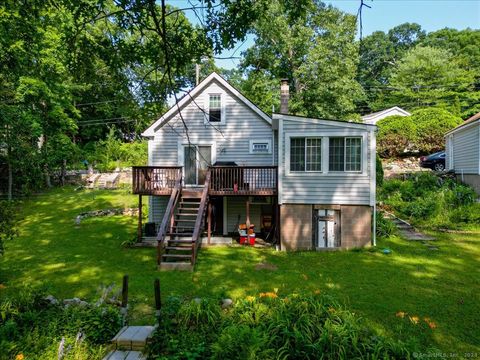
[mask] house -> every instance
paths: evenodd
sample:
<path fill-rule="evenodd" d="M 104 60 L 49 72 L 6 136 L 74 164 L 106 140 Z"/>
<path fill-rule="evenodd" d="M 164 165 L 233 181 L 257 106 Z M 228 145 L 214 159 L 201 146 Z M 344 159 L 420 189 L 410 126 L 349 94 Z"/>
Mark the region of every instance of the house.
<path fill-rule="evenodd" d="M 480 196 L 480 112 L 468 119 L 462 124 L 445 134 L 446 144 L 446 169 L 455 172 L 459 180 L 472 186 Z"/>
<path fill-rule="evenodd" d="M 375 213 L 375 148 L 376 126 L 351 122 L 316 119 L 288 114 L 288 82 L 281 81 L 281 113 L 268 116 L 216 73 L 212 73 L 141 134 L 148 139 L 148 166 L 133 167 L 133 192 L 139 195 L 140 204 L 144 195 L 149 195 L 149 222 L 145 227 L 159 245 L 158 261 L 161 268 L 179 268 L 178 263 L 194 264 L 202 230 L 206 227 L 208 243 L 212 238 L 235 234 L 240 224 L 254 225 L 254 231 L 269 240 L 274 238 L 282 250 L 334 249 L 366 246 L 372 243 L 372 219 Z M 145 239 L 139 214 L 139 238 Z"/>
<path fill-rule="evenodd" d="M 390 108 L 380 111 L 362 116 L 361 118 L 363 123 L 367 124 L 376 125 L 378 121 L 379 121 L 387 117 L 396 115 L 399 116 L 410 116 L 411 114 L 407 111 L 399 107 L 395 106 Z"/>

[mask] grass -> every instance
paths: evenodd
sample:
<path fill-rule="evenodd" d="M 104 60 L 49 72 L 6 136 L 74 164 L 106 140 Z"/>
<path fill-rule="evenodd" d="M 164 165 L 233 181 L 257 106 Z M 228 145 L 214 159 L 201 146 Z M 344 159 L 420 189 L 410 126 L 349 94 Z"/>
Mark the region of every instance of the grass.
<path fill-rule="evenodd" d="M 15 241 L 8 243 L 5 255 L 0 261 L 0 281 L 5 287 L 0 292 L 14 291 L 23 286 L 35 287 L 46 286 L 49 292 L 60 298 L 79 297 L 88 300 L 96 299 L 98 285 L 115 283 L 120 286 L 123 274 L 130 274 L 129 291 L 132 323 L 153 323 L 153 281 L 158 276 L 161 280 L 162 296 L 179 295 L 187 297 L 214 297 L 227 296 L 236 299 L 273 290 L 284 296 L 294 292 L 320 292 L 333 295 L 385 335 L 402 336 L 397 333 L 401 319 L 396 316 L 399 311 L 421 318 L 428 317 L 436 324 L 429 345 L 448 353 L 457 353 L 460 358 L 467 352 L 480 353 L 480 314 L 477 309 L 480 302 L 480 226 L 470 227 L 470 233 L 431 233 L 439 238 L 435 243 L 439 250 L 432 250 L 419 242 L 408 242 L 395 236 L 379 241 L 378 248 L 388 247 L 393 251 L 389 255 L 366 249 L 357 251 L 284 253 L 271 250 L 239 247 L 214 247 L 201 249 L 195 272 L 156 272 L 154 249 L 126 249 L 120 244 L 136 235 L 136 217 L 118 216 L 85 219 L 77 226 L 74 220 L 80 212 L 99 209 L 135 206 L 137 199 L 126 190 L 106 191 L 75 191 L 71 188 L 63 188 L 35 197 L 22 203 L 20 235 Z M 277 269 L 255 270 L 259 263 L 273 264 Z"/>

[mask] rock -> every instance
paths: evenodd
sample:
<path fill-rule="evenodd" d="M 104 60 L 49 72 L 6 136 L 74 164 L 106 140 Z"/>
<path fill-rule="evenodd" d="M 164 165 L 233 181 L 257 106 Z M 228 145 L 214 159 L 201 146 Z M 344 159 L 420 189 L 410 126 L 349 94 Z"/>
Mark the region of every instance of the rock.
<path fill-rule="evenodd" d="M 44 298 L 44 299 L 50 303 L 52 305 L 58 305 L 59 303 L 57 299 L 52 295 L 49 295 Z"/>
<path fill-rule="evenodd" d="M 75 306 L 80 306 L 82 307 L 90 305 L 88 304 L 89 303 L 78 298 L 74 298 L 72 299 L 65 299 L 64 298 L 63 303 L 65 306 L 66 307 L 74 305 Z"/>
<path fill-rule="evenodd" d="M 224 299 L 222 299 L 222 303 L 221 305 L 222 309 L 226 309 L 232 306 L 233 304 L 233 300 L 228 298 Z"/>

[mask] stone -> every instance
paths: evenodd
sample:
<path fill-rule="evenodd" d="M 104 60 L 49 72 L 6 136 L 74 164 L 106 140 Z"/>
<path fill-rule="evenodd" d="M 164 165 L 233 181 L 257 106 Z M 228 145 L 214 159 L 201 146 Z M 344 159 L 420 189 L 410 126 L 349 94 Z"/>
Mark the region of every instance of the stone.
<path fill-rule="evenodd" d="M 58 305 L 59 303 L 59 302 L 53 295 L 49 295 L 44 298 L 44 299 L 50 303 L 50 304 L 54 305 Z"/>
<path fill-rule="evenodd" d="M 89 305 L 88 302 L 82 300 L 78 298 L 74 298 L 72 299 L 65 299 L 64 298 L 63 303 L 66 307 L 71 306 L 87 306 Z"/>
<path fill-rule="evenodd" d="M 222 299 L 222 302 L 221 307 L 224 309 L 226 309 L 232 306 L 233 304 L 233 300 L 229 298 L 225 298 L 227 299 Z"/>

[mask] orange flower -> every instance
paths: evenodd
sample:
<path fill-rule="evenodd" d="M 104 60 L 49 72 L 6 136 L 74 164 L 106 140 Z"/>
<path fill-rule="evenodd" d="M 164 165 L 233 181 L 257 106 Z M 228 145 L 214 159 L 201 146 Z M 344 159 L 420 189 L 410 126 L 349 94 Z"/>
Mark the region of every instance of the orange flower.
<path fill-rule="evenodd" d="M 246 299 L 248 302 L 254 302 L 255 301 L 255 297 L 251 296 L 247 296 Z"/>
<path fill-rule="evenodd" d="M 318 289 L 317 288 L 314 292 L 314 294 L 318 295 L 319 294 L 322 292 Z"/>
<path fill-rule="evenodd" d="M 278 297 L 276 293 L 274 292 L 266 292 L 264 293 L 260 293 L 260 298 L 266 297 L 271 298 L 276 298 Z"/>
<path fill-rule="evenodd" d="M 424 320 L 431 329 L 435 329 L 437 327 L 436 323 L 432 321 L 427 317 L 425 317 Z"/>
<path fill-rule="evenodd" d="M 419 320 L 418 316 L 411 316 L 410 319 L 412 323 L 417 324 L 418 324 Z"/>
<path fill-rule="evenodd" d="M 4 289 L 7 287 L 3 284 L 0 284 L 0 290 Z"/>
<path fill-rule="evenodd" d="M 402 311 L 400 311 L 396 313 L 396 317 L 404 318 L 406 315 L 406 313 Z"/>
<path fill-rule="evenodd" d="M 21 352 L 20 354 L 16 355 L 15 360 L 24 360 L 24 356 Z"/>

